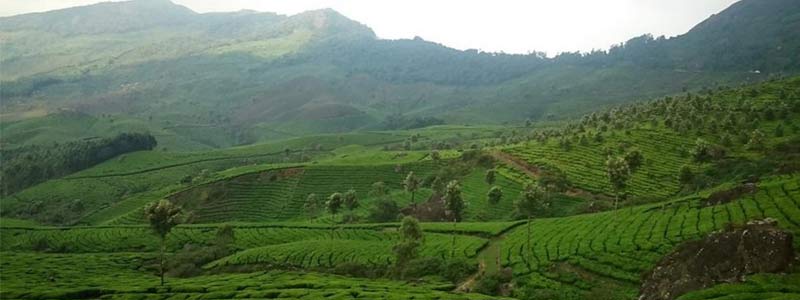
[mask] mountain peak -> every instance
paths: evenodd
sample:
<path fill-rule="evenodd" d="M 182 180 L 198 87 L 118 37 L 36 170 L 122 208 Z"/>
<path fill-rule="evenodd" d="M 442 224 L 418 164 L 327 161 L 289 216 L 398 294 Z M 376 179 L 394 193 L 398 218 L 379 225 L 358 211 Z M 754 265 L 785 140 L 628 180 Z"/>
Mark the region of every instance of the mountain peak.
<path fill-rule="evenodd" d="M 158 26 L 180 25 L 189 21 L 198 14 L 187 8 L 176 4 L 168 0 L 133 0 L 121 2 L 106 2 L 39 13 L 24 14 L 0 19 L 0 30 L 34 30 L 58 33 L 66 35 L 85 34 L 116 33 L 132 31 Z"/>
<path fill-rule="evenodd" d="M 348 18 L 332 8 L 324 8 L 322 9 L 310 10 L 291 16 L 290 20 L 307 26 L 311 26 L 313 30 L 322 32 L 326 35 L 339 35 L 343 34 L 368 37 L 372 38 L 376 37 L 371 28 L 363 24 Z"/>

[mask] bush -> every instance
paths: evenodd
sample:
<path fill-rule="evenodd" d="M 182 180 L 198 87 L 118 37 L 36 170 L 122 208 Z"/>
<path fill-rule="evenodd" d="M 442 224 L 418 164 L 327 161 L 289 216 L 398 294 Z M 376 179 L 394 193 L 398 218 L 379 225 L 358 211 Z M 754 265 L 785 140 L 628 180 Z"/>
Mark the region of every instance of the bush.
<path fill-rule="evenodd" d="M 372 265 L 368 266 L 354 262 L 344 262 L 336 265 L 332 271 L 335 274 L 347 276 L 369 278 L 374 278 L 381 277 L 385 275 L 387 271 L 385 267 Z"/>
<path fill-rule="evenodd" d="M 482 276 L 476 283 L 474 290 L 476 292 L 489 295 L 502 295 L 503 286 L 508 283 L 512 281 L 512 271 L 509 269 L 504 269 L 503 271 L 496 273 L 488 275 Z"/>
<path fill-rule="evenodd" d="M 444 261 L 438 257 L 425 257 L 414 259 L 409 261 L 405 268 L 404 276 L 408 278 L 418 278 L 431 275 L 437 275 L 442 273 L 444 265 Z"/>
<path fill-rule="evenodd" d="M 444 266 L 444 270 L 441 274 L 446 278 L 452 282 L 457 282 L 473 274 L 477 271 L 477 265 L 474 263 L 462 258 L 448 260 Z"/>
<path fill-rule="evenodd" d="M 400 212 L 400 208 L 394 200 L 386 198 L 382 198 L 374 203 L 372 208 L 371 208 L 368 216 L 368 220 L 372 222 L 379 223 L 392 222 L 397 220 L 397 217 Z"/>

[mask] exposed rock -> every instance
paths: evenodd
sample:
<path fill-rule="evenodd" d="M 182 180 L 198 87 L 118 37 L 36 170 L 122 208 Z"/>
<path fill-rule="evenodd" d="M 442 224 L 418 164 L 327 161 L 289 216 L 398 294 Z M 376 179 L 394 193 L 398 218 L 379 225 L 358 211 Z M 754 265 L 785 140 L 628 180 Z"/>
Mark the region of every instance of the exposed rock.
<path fill-rule="evenodd" d="M 741 197 L 742 195 L 755 193 L 757 190 L 757 184 L 753 182 L 746 182 L 728 190 L 718 191 L 712 194 L 706 199 L 705 198 L 705 203 L 707 206 L 718 205 L 730 202 Z"/>
<path fill-rule="evenodd" d="M 640 300 L 672 300 L 690 291 L 702 289 L 724 282 L 742 282 L 746 275 L 757 273 L 776 273 L 786 271 L 796 255 L 792 245 L 793 238 L 792 234 L 776 228 L 776 221 L 771 219 L 764 220 L 751 222 L 744 226 L 710 234 L 703 240 L 686 242 L 662 259 L 653 270 L 644 275 L 643 283 L 640 289 Z"/>

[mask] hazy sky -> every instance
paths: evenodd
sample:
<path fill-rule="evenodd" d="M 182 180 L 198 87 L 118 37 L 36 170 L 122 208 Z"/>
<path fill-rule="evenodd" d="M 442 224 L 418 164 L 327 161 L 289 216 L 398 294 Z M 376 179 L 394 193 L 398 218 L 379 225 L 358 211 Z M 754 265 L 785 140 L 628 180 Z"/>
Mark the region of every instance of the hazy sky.
<path fill-rule="evenodd" d="M 525 53 L 533 50 L 544 51 L 551 55 L 565 51 L 606 49 L 611 45 L 645 33 L 672 36 L 684 33 L 697 23 L 729 6 L 737 0 L 520 0 L 516 1 L 502 0 L 481 1 L 463 0 L 398 0 L 389 1 L 356 0 L 172 0 L 198 12 L 227 11 L 246 9 L 275 12 L 283 14 L 293 14 L 307 10 L 329 7 L 372 28 L 379 37 L 392 39 L 419 37 L 460 49 L 476 48 L 486 51 L 502 51 L 510 53 Z M 101 2 L 97 0 L 0 0 L 0 16 L 42 11 Z"/>

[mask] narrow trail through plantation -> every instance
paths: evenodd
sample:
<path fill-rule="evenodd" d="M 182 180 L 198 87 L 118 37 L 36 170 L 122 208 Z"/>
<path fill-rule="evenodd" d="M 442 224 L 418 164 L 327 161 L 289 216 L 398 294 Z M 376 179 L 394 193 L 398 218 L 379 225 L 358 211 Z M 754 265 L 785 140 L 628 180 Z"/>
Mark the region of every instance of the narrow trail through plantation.
<path fill-rule="evenodd" d="M 493 274 L 500 271 L 502 269 L 502 265 L 500 261 L 502 250 L 502 244 L 505 239 L 506 234 L 516 228 L 526 224 L 526 222 L 518 222 L 511 225 L 489 239 L 486 246 L 477 253 L 476 258 L 478 261 L 478 270 L 466 279 L 455 288 L 454 291 L 459 292 L 470 292 L 473 288 L 476 282 L 483 276 L 487 274 Z"/>

